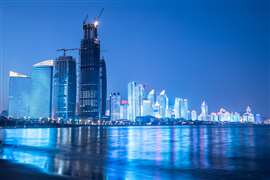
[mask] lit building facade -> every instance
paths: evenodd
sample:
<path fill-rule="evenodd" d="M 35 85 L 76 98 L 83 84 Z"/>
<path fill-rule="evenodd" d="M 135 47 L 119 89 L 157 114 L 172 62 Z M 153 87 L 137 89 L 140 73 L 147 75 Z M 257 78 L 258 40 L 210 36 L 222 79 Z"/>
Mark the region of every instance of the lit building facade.
<path fill-rule="evenodd" d="M 120 112 L 121 102 L 121 98 L 120 93 L 112 93 L 110 96 L 111 108 L 110 112 L 112 113 L 110 114 L 111 120 L 119 120 L 120 118 Z"/>
<path fill-rule="evenodd" d="M 54 61 L 52 60 L 47 60 L 33 65 L 32 71 L 32 75 L 31 92 L 30 116 L 32 118 L 51 118 L 52 116 L 52 100 L 53 80 L 53 71 Z"/>
<path fill-rule="evenodd" d="M 143 111 L 142 116 L 153 116 L 154 112 L 153 114 L 153 108 L 151 100 L 145 99 L 143 101 Z"/>
<path fill-rule="evenodd" d="M 76 106 L 76 63 L 75 59 L 70 56 L 61 56 L 55 61 L 54 66 L 54 93 L 53 104 L 54 118 L 57 119 L 61 119 L 66 120 L 73 119 L 75 118 Z"/>
<path fill-rule="evenodd" d="M 199 115 L 198 120 L 205 121 L 209 120 L 208 119 L 208 106 L 204 100 L 201 105 L 201 114 Z"/>
<path fill-rule="evenodd" d="M 128 103 L 129 101 L 128 110 L 128 120 L 135 121 L 136 117 L 142 116 L 143 110 L 143 101 L 145 93 L 144 91 L 144 87 L 142 84 L 138 84 L 135 82 L 130 82 L 128 85 Z"/>
<path fill-rule="evenodd" d="M 191 113 L 191 120 L 193 121 L 198 120 L 197 113 L 195 110 L 192 110 Z"/>
<path fill-rule="evenodd" d="M 180 103 L 181 99 L 177 97 L 175 98 L 174 107 L 174 114 L 176 119 L 179 119 L 180 117 Z"/>
<path fill-rule="evenodd" d="M 129 119 L 128 118 L 128 101 L 126 100 L 121 100 L 120 109 L 120 119 L 125 120 Z"/>
<path fill-rule="evenodd" d="M 255 121 L 255 117 L 251 110 L 250 106 L 249 105 L 246 109 L 246 111 L 243 115 L 243 122 L 254 123 Z"/>
<path fill-rule="evenodd" d="M 167 118 L 169 113 L 168 114 L 169 110 L 169 103 L 168 98 L 165 92 L 165 90 L 161 91 L 161 92 L 157 98 L 157 99 L 159 106 L 159 112 L 160 118 Z"/>
<path fill-rule="evenodd" d="M 156 94 L 154 89 L 153 89 L 148 93 L 147 98 L 151 103 L 153 109 L 154 106 L 156 101 Z"/>
<path fill-rule="evenodd" d="M 31 79 L 29 76 L 12 71 L 10 71 L 9 74 L 9 112 L 9 117 L 15 118 L 15 119 L 27 117 L 29 116 L 30 104 Z"/>
<path fill-rule="evenodd" d="M 188 100 L 186 99 L 180 99 L 180 117 L 186 120 L 188 119 L 188 110 L 189 112 L 188 107 Z"/>

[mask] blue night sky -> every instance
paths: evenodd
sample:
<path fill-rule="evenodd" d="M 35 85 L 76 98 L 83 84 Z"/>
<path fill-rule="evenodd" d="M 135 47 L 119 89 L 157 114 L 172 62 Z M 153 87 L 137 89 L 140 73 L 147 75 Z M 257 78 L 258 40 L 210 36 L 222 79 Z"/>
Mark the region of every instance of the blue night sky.
<path fill-rule="evenodd" d="M 56 48 L 70 48 L 79 47 L 82 36 L 82 22 L 86 14 L 89 14 L 90 19 L 98 14 L 101 8 L 105 8 L 101 21 L 99 33 L 101 41 L 102 52 L 107 62 L 108 92 L 120 92 L 126 99 L 127 91 L 127 83 L 133 80 L 145 84 L 148 89 L 154 88 L 159 91 L 164 88 L 169 97 L 179 96 L 189 99 L 191 108 L 199 109 L 201 101 L 205 99 L 209 106 L 210 111 L 216 111 L 223 106 L 226 110 L 243 112 L 248 104 L 253 110 L 264 115 L 270 116 L 270 3 L 266 0 L 179 0 L 175 1 L 147 0 L 113 0 L 109 1 L 87 0 L 54 0 L 41 1 L 27 0 L 0 0 L 0 58 L 5 65 L 4 77 L 1 77 L 1 98 L 7 99 L 7 70 L 13 70 L 27 74 L 31 74 L 31 65 L 39 61 L 57 57 Z M 6 100 L 1 100 L 0 110 L 7 104 Z M 77 54 L 73 52 L 71 54 L 78 58 Z"/>

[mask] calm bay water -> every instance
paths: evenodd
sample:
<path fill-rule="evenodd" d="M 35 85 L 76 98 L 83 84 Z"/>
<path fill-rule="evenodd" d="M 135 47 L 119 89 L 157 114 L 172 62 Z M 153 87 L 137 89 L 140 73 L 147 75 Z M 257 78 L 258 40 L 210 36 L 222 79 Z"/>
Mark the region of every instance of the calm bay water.
<path fill-rule="evenodd" d="M 249 126 L 241 127 L 227 126 L 191 126 L 171 127 L 153 126 L 151 127 L 90 127 L 70 128 L 18 129 L 0 129 L 0 137 L 3 138 L 6 144 L 12 144 L 12 146 L 6 146 L 0 154 L 0 158 L 37 166 L 45 172 L 88 179 L 93 178 L 103 179 L 107 178 L 126 179 L 180 179 L 212 179 L 235 178 L 245 178 L 270 179 L 270 127 Z"/>

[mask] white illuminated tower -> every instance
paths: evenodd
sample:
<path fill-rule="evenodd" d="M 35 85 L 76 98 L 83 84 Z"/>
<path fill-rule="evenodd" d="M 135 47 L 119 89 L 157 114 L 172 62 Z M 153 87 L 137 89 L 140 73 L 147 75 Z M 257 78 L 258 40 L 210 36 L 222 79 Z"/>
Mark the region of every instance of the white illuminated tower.
<path fill-rule="evenodd" d="M 135 82 L 130 82 L 128 85 L 128 104 L 129 102 L 128 109 L 128 120 L 135 121 L 136 117 L 141 116 L 142 116 L 143 110 L 142 112 L 143 107 L 144 91 L 144 87 L 142 84 L 138 84 Z"/>
<path fill-rule="evenodd" d="M 206 121 L 207 119 L 208 121 L 208 106 L 204 100 L 201 105 L 201 109 L 200 120 Z"/>
<path fill-rule="evenodd" d="M 180 117 L 180 101 L 181 99 L 177 97 L 175 98 L 174 107 L 174 114 L 176 119 L 179 119 Z"/>
<path fill-rule="evenodd" d="M 158 103 L 160 106 L 160 118 L 165 118 L 169 116 L 169 112 L 168 99 L 167 94 L 166 96 L 165 90 L 163 90 L 158 97 Z"/>
<path fill-rule="evenodd" d="M 146 116 L 153 116 L 153 107 L 151 101 L 147 99 L 144 99 L 143 102 L 143 107 L 142 111 L 143 109 L 143 114 L 141 115 Z"/>
<path fill-rule="evenodd" d="M 198 120 L 197 116 L 197 112 L 194 110 L 192 110 L 191 113 L 191 120 L 193 121 Z"/>
<path fill-rule="evenodd" d="M 135 100 L 136 99 L 135 92 L 136 82 L 132 82 L 128 83 L 128 120 L 133 121 L 135 121 L 136 116 L 135 105 L 136 105 Z"/>
<path fill-rule="evenodd" d="M 152 107 L 153 109 L 156 101 L 156 94 L 154 89 L 153 89 L 148 93 L 147 98 L 151 103 Z"/>

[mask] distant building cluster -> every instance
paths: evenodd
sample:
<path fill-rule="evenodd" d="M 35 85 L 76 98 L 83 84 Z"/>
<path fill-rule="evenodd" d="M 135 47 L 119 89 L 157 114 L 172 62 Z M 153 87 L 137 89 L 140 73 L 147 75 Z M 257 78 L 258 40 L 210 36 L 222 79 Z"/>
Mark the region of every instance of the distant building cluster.
<path fill-rule="evenodd" d="M 113 93 L 110 95 L 109 104 L 108 102 L 110 108 L 107 110 L 107 114 L 110 114 L 111 120 L 117 120 L 121 119 L 124 120 L 135 121 L 142 117 L 154 117 L 158 119 L 173 119 L 199 121 L 224 122 L 240 122 L 259 123 L 261 122 L 261 118 L 260 114 L 253 114 L 249 105 L 243 114 L 236 112 L 230 112 L 223 108 L 220 109 L 219 112 L 215 112 L 209 113 L 208 106 L 204 100 L 202 103 L 200 112 L 190 109 L 188 99 L 176 97 L 170 101 L 167 95 L 165 89 L 158 93 L 153 89 L 148 92 L 143 84 L 139 84 L 135 82 L 129 82 L 128 85 L 128 99 L 124 101 L 121 97 L 120 93 Z"/>

